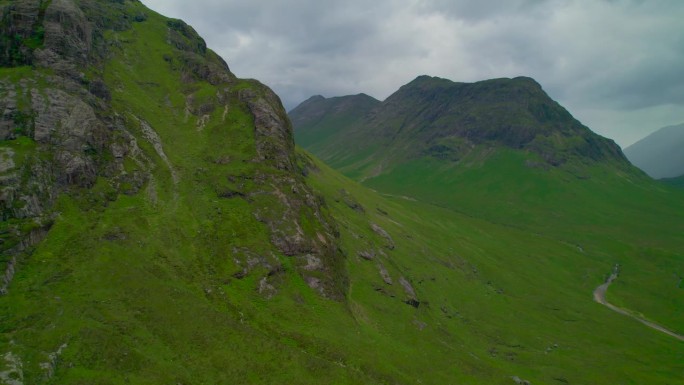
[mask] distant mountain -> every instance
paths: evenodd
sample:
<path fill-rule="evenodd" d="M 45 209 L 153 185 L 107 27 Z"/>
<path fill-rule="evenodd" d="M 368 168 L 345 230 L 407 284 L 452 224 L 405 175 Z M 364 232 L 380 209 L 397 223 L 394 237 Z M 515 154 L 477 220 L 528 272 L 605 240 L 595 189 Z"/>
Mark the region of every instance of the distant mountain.
<path fill-rule="evenodd" d="M 318 95 L 310 98 L 289 112 L 290 120 L 299 128 L 295 133 L 295 138 L 298 144 L 305 147 L 314 146 L 326 138 L 335 135 L 338 128 L 342 128 L 359 123 L 373 108 L 379 105 L 379 101 L 365 94 L 328 98 Z"/>
<path fill-rule="evenodd" d="M 628 147 L 624 149 L 624 153 L 631 162 L 644 171 L 652 177 L 657 179 L 664 178 L 672 178 L 684 175 L 684 124 L 670 126 L 662 128 Z"/>
<path fill-rule="evenodd" d="M 320 134 L 314 142 L 299 143 L 334 168 L 374 189 L 394 194 L 407 195 L 474 215 L 518 225 L 534 222 L 546 228 L 544 216 L 552 209 L 560 217 L 578 216 L 578 208 L 557 204 L 574 202 L 587 210 L 588 217 L 607 208 L 595 201 L 595 209 L 587 209 L 597 191 L 589 192 L 586 184 L 570 183 L 575 180 L 594 179 L 593 186 L 602 188 L 608 186 L 600 180 L 618 175 L 633 179 L 644 179 L 643 174 L 631 165 L 614 142 L 596 134 L 577 120 L 564 108 L 549 97 L 535 80 L 527 77 L 493 79 L 470 83 L 461 83 L 431 76 L 419 76 L 370 110 L 359 113 L 353 121 L 341 121 L 324 112 L 322 117 L 311 111 L 317 104 L 310 102 L 292 111 L 307 107 L 307 113 L 335 129 L 320 124 L 315 128 Z M 291 114 L 295 131 L 299 136 L 311 138 L 312 126 L 300 123 L 298 116 Z"/>
<path fill-rule="evenodd" d="M 624 165 L 626 162 L 618 146 L 611 141 L 593 133 L 545 93 L 539 84 L 530 78 L 495 79 L 472 83 L 459 83 L 437 77 L 421 76 L 404 86 L 381 103 L 366 101 L 354 104 L 363 106 L 350 112 L 353 119 L 345 109 L 344 119 L 338 119 L 339 112 L 329 113 L 330 106 L 336 106 L 342 101 L 357 100 L 359 96 L 328 99 L 313 98 L 293 110 L 290 114 L 299 143 L 330 164 L 347 172 L 364 174 L 368 177 L 376 175 L 379 167 L 385 169 L 407 160 L 425 157 L 458 161 L 471 153 L 501 147 L 525 151 L 549 166 L 560 166 L 574 159 L 582 161 L 610 161 Z M 315 119 L 302 119 L 302 111 L 306 111 L 306 116 L 316 117 L 315 124 L 309 123 Z"/>
<path fill-rule="evenodd" d="M 660 180 L 667 184 L 678 188 L 684 188 L 684 175 L 681 175 L 683 176 L 672 178 L 664 178 Z"/>

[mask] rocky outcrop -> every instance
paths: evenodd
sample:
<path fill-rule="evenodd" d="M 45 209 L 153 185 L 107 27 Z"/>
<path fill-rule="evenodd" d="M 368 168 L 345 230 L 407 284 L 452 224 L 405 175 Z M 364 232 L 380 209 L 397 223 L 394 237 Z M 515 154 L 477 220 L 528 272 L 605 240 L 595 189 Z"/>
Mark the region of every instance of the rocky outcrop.
<path fill-rule="evenodd" d="M 296 163 L 291 124 L 279 99 L 270 89 L 255 81 L 250 81 L 252 87 L 238 91 L 238 99 L 245 103 L 254 121 L 254 133 L 256 157 L 253 161 L 272 167 L 272 171 L 261 173 L 255 177 L 259 189 L 245 195 L 255 200 L 255 216 L 267 225 L 270 231 L 271 242 L 285 255 L 293 257 L 300 273 L 310 287 L 331 298 L 341 299 L 344 295 L 346 283 L 340 254 L 337 248 L 337 233 L 331 217 L 327 215 L 321 201 L 306 184 Z"/>
<path fill-rule="evenodd" d="M 31 45 L 40 43 L 43 37 L 44 31 L 41 25 L 41 18 L 45 15 L 42 9 L 40 0 L 27 0 L 25 1 L 19 1 L 4 5 L 1 10 L 2 22 L 0 26 L 1 37 L 0 38 L 0 65 L 5 66 L 17 66 L 31 64 L 33 60 L 33 49 Z"/>
<path fill-rule="evenodd" d="M 240 100 L 246 103 L 254 119 L 254 131 L 258 161 L 270 164 L 280 170 L 291 172 L 295 172 L 295 162 L 293 133 L 291 124 L 283 108 L 279 98 L 271 90 L 257 82 L 253 81 L 254 87 L 240 90 L 239 95 Z"/>
<path fill-rule="evenodd" d="M 79 90 L 70 80 L 57 77 L 26 78 L 17 84 L 7 80 L 0 80 L 0 108 L 2 112 L 0 140 L 9 141 L 22 140 L 31 150 L 22 149 L 21 153 L 4 149 L 0 179 L 0 215 L 5 222 L 0 249 L 16 262 L 16 256 L 25 251 L 43 238 L 35 233 L 39 228 L 43 233 L 52 223 L 51 208 L 57 196 L 71 187 L 87 188 L 93 185 L 98 174 L 104 172 L 101 160 L 107 150 L 106 145 L 111 142 L 108 125 L 96 112 L 97 103 L 88 103 L 92 97 L 85 88 L 76 93 L 67 92 L 69 88 Z M 42 83 L 46 81 L 71 85 L 63 89 L 45 87 Z M 5 287 L 9 284 L 12 275 L 5 275 Z M 13 263 L 6 260 L 8 270 Z"/>
<path fill-rule="evenodd" d="M 384 282 L 388 285 L 392 285 L 393 281 L 388 271 L 383 264 L 378 264 L 378 267 L 379 273 Z"/>
<path fill-rule="evenodd" d="M 171 62 L 172 67 L 183 70 L 182 79 L 187 82 L 194 80 L 204 80 L 213 85 L 223 84 L 235 80 L 235 76 L 231 73 L 227 64 L 222 58 L 211 51 L 207 49 L 206 43 L 197 33 L 193 28 L 181 20 L 172 19 L 167 22 L 168 28 L 168 40 L 170 44 L 177 48 L 181 52 L 175 58 L 167 57 L 167 61 Z"/>
<path fill-rule="evenodd" d="M 358 252 L 358 255 L 362 258 L 366 260 L 373 260 L 375 257 L 375 252 L 372 250 L 362 250 Z"/>
<path fill-rule="evenodd" d="M 84 65 L 88 62 L 93 41 L 93 25 L 87 18 L 83 11 L 71 0 L 52 0 L 45 11 L 43 25 L 44 31 L 44 46 L 36 56 L 40 65 L 53 68 L 57 65 L 56 57 L 63 61 L 58 65 L 71 66 Z"/>
<path fill-rule="evenodd" d="M 405 291 L 406 297 L 405 303 L 417 308 L 421 304 L 418 300 L 414 289 L 410 282 L 403 276 L 399 278 L 399 282 Z"/>
<path fill-rule="evenodd" d="M 385 247 L 391 250 L 395 248 L 395 244 L 390 234 L 381 227 L 375 223 L 371 223 L 371 228 L 374 232 L 385 240 Z"/>
<path fill-rule="evenodd" d="M 7 352 L 3 357 L 4 363 L 4 370 L 0 371 L 0 380 L 2 384 L 13 385 L 24 385 L 24 378 L 23 363 L 20 357 L 15 354 L 11 352 Z"/>
<path fill-rule="evenodd" d="M 530 385 L 531 383 L 529 381 L 522 379 L 521 378 L 517 376 L 510 377 L 513 381 L 514 382 L 519 385 Z"/>
<path fill-rule="evenodd" d="M 52 206 L 59 195 L 75 189 L 91 188 L 98 176 L 112 177 L 112 185 L 117 186 L 122 180 L 140 176 L 127 176 L 123 169 L 124 157 L 136 155 L 135 141 L 126 140 L 127 132 L 121 122 L 111 116 L 108 87 L 98 78 L 88 80 L 82 75 L 85 69 L 103 60 L 105 53 L 98 49 L 97 38 L 102 39 L 104 31 L 100 29 L 113 15 L 106 12 L 124 5 L 113 2 L 58 0 L 47 1 L 19 0 L 2 7 L 1 31 L 13 34 L 0 40 L 0 62 L 5 68 L 30 64 L 48 70 L 33 72 L 26 68 L 13 70 L 17 73 L 0 79 L 0 139 L 10 146 L 3 148 L 0 170 L 0 256 L 0 269 L 5 272 L 2 281 L 2 292 L 7 290 L 20 257 L 44 238 L 53 221 Z M 142 182 L 125 185 L 141 187 Z"/>

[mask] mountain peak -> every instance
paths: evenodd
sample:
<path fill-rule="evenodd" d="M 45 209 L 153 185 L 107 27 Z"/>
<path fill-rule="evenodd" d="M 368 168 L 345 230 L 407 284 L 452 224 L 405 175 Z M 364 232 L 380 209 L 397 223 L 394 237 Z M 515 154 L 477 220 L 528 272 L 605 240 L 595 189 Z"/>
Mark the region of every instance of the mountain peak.
<path fill-rule="evenodd" d="M 336 119 L 326 108 L 310 109 L 308 113 L 317 116 L 318 121 L 336 126 L 334 132 L 341 133 L 332 139 L 330 149 L 341 158 L 348 156 L 349 148 L 364 153 L 375 147 L 388 155 L 401 153 L 403 158 L 418 158 L 426 155 L 455 160 L 460 159 L 477 146 L 509 148 L 535 154 L 551 166 L 560 166 L 573 160 L 581 162 L 612 161 L 626 165 L 624 157 L 615 143 L 594 133 L 578 121 L 565 109 L 547 95 L 539 83 L 529 77 L 491 79 L 470 83 L 456 82 L 443 78 L 421 75 L 402 87 L 383 102 L 376 105 L 371 113 L 353 123 Z M 311 125 L 302 124 L 300 117 L 293 115 L 293 122 L 302 136 Z M 374 151 L 373 157 L 376 162 L 381 155 Z"/>

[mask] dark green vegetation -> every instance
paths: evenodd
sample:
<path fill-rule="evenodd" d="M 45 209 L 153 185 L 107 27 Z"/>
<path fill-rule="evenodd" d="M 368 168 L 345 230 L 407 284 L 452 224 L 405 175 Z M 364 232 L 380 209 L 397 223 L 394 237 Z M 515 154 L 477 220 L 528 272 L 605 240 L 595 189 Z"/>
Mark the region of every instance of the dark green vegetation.
<path fill-rule="evenodd" d="M 643 170 L 653 178 L 672 178 L 684 176 L 684 150 L 684 124 L 674 126 L 664 127 L 628 147 L 624 149 L 625 154 L 633 164 Z"/>
<path fill-rule="evenodd" d="M 661 179 L 661 181 L 669 185 L 680 188 L 684 188 L 684 175 L 676 178 L 665 178 Z"/>
<path fill-rule="evenodd" d="M 22 40 L 2 52 L 4 66 L 0 71 L 0 207 L 1 213 L 0 384 L 219 384 L 223 383 L 314 384 L 422 383 L 511 384 L 518 382 L 573 384 L 665 384 L 678 382 L 684 369 L 684 345 L 591 301 L 591 294 L 618 261 L 623 265 L 621 277 L 610 288 L 608 299 L 682 332 L 682 258 L 672 245 L 681 222 L 669 217 L 659 226 L 673 228 L 651 241 L 649 233 L 633 241 L 608 225 L 619 219 L 605 218 L 579 247 L 561 237 L 476 218 L 424 202 L 376 193 L 332 170 L 302 151 L 295 151 L 290 124 L 276 95 L 258 82 L 237 79 L 187 24 L 157 15 L 136 1 L 54 0 L 50 1 L 2 1 L 2 27 L 29 38 L 43 25 L 42 43 Z M 526 156 L 514 151 L 500 151 L 501 162 Z M 583 156 L 581 150 L 563 153 L 566 165 Z M 648 188 L 636 198 L 650 197 Z"/>

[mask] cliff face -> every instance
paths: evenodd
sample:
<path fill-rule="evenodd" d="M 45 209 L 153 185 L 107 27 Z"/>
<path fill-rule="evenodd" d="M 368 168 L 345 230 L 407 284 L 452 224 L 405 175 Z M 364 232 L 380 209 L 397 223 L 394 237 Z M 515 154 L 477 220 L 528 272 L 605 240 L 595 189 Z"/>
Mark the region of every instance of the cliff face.
<path fill-rule="evenodd" d="M 211 186 L 215 199 L 236 199 L 245 201 L 254 218 L 264 224 L 273 248 L 273 261 L 260 263 L 275 269 L 278 254 L 289 256 L 309 285 L 329 297 L 342 298 L 343 284 L 338 269 L 335 228 L 324 213 L 325 209 L 304 182 L 295 161 L 292 129 L 278 97 L 268 88 L 255 81 L 241 81 L 232 74 L 224 61 L 209 49 L 193 29 L 182 21 L 159 17 L 137 1 L 52 0 L 18 0 L 2 6 L 0 60 L 0 198 L 2 269 L 5 273 L 0 289 L 6 293 L 18 264 L 43 239 L 61 213 L 54 206 L 64 196 L 90 207 L 105 207 L 121 195 L 134 196 L 147 193 L 150 202 L 159 202 L 167 189 L 171 200 L 183 200 L 182 191 L 186 183 L 196 183 L 198 173 L 210 174 L 224 182 L 207 177 L 198 182 Z M 223 143 L 228 139 L 242 143 L 238 148 L 218 148 L 214 143 Z M 190 162 L 186 151 L 206 155 Z M 313 269 L 308 261 L 319 261 Z M 189 140 L 182 146 L 181 136 Z"/>

